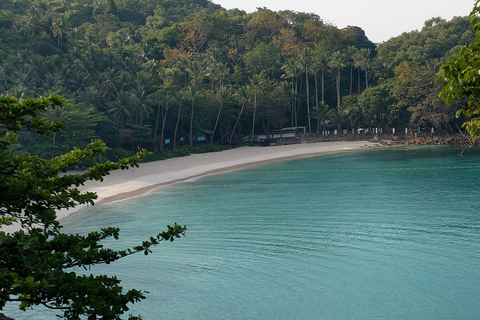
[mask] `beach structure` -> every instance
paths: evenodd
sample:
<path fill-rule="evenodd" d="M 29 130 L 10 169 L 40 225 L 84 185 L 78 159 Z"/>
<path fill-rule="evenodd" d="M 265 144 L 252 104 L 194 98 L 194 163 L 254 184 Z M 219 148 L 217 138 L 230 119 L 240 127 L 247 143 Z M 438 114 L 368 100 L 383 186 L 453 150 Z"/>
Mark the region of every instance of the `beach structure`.
<path fill-rule="evenodd" d="M 276 143 L 274 142 L 293 143 L 300 143 L 300 136 L 306 133 L 306 127 L 288 127 L 277 130 L 267 134 L 257 134 L 257 142 L 262 143 L 267 142 L 271 142 Z"/>

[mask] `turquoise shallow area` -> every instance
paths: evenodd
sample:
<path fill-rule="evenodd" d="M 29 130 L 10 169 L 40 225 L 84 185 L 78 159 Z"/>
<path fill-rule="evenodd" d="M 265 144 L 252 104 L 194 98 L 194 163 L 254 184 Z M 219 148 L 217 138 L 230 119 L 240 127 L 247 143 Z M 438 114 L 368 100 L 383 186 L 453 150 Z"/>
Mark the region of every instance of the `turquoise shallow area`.
<path fill-rule="evenodd" d="M 113 272 L 124 280 L 124 285 L 150 291 L 146 300 L 132 308 L 132 314 L 142 313 L 144 320 L 165 319 L 478 319 L 480 312 L 480 153 L 468 150 L 461 158 L 457 147 L 427 147 L 375 149 L 282 162 L 205 178 L 160 189 L 144 197 L 91 208 L 64 221 L 67 230 L 82 233 L 104 226 L 119 226 L 122 230 L 121 243 L 111 243 L 119 247 L 133 245 L 174 222 L 188 225 L 186 237 L 172 243 L 164 243 L 148 256 L 135 255 L 107 267 L 95 267 L 94 272 Z M 41 312 L 12 315 L 17 319 L 53 319 L 48 314 Z"/>

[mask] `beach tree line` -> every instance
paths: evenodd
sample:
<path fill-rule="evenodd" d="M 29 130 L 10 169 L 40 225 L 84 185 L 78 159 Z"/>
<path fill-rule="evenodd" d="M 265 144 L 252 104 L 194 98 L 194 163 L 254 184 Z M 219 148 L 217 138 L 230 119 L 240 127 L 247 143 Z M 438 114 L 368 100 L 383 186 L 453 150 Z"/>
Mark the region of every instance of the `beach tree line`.
<path fill-rule="evenodd" d="M 341 29 L 325 21 L 317 14 L 288 11 L 277 12 L 264 8 L 248 14 L 240 10 L 226 10 L 208 1 L 190 1 L 144 0 L 137 2 L 118 0 L 99 1 L 7 0 L 0 4 L 0 90 L 18 98 L 61 95 L 66 99 L 63 109 L 48 110 L 41 116 L 50 120 L 65 119 L 68 124 L 65 130 L 48 137 L 27 133 L 19 135 L 20 149 L 44 156 L 57 155 L 74 147 L 84 147 L 94 138 L 101 138 L 109 146 L 103 158 L 117 159 L 143 148 L 153 151 L 171 150 L 200 143 L 238 144 L 252 141 L 256 134 L 270 132 L 283 127 L 305 126 L 309 134 L 318 135 L 327 129 L 339 128 L 405 127 L 413 124 L 424 127 L 446 128 L 453 123 L 454 113 L 437 96 L 438 89 L 434 81 L 440 66 L 450 54 L 460 46 L 468 44 L 474 37 L 467 17 L 456 17 L 449 21 L 439 18 L 428 19 L 422 29 L 406 33 L 379 44 L 372 43 L 360 27 L 351 26 Z"/>

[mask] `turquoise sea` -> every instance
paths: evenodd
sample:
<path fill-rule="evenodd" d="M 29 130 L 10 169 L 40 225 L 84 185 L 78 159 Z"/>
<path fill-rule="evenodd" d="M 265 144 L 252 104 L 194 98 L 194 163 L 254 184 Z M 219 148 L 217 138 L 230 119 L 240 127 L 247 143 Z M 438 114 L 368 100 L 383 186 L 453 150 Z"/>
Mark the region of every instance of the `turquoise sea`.
<path fill-rule="evenodd" d="M 156 247 L 151 255 L 135 255 L 111 265 L 93 268 L 92 272 L 111 272 L 123 279 L 124 286 L 149 291 L 147 299 L 132 307 L 132 314 L 142 314 L 144 320 L 169 319 L 409 319 L 480 319 L 480 151 L 467 150 L 461 157 L 459 148 L 440 146 L 372 149 L 283 162 L 212 176 L 159 189 L 143 197 L 90 208 L 63 221 L 67 231 L 85 233 L 103 226 L 121 227 L 121 242 L 108 242 L 117 248 L 132 246 L 157 233 L 173 222 L 188 226 L 186 237 Z M 16 319 L 55 319 L 42 308 L 26 313 L 15 311 L 10 307 L 4 312 Z"/>

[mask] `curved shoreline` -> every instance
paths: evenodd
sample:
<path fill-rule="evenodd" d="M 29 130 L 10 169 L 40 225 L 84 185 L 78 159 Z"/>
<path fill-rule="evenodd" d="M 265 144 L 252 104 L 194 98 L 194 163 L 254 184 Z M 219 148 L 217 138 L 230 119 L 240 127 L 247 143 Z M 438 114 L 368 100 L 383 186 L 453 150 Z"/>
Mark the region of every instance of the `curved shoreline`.
<path fill-rule="evenodd" d="M 143 195 L 154 189 L 195 178 L 237 170 L 265 164 L 293 159 L 303 158 L 348 151 L 371 147 L 380 145 L 369 141 L 340 142 L 323 142 L 304 144 L 299 144 L 265 147 L 243 147 L 217 152 L 190 155 L 185 157 L 163 160 L 140 164 L 139 168 L 126 171 L 114 171 L 101 182 L 88 182 L 83 189 L 97 193 L 98 197 L 95 204 L 102 204 L 126 199 Z"/>
<path fill-rule="evenodd" d="M 157 188 L 209 175 L 222 173 L 280 161 L 317 156 L 381 146 L 381 144 L 369 141 L 338 141 L 334 142 L 322 142 L 262 147 L 242 147 L 218 152 L 195 154 L 189 156 L 145 163 L 141 163 L 139 168 L 113 171 L 105 177 L 103 182 L 93 181 L 87 181 L 84 186 L 79 188 L 82 192 L 88 191 L 96 193 L 98 197 L 94 204 L 100 205 L 111 202 L 124 200 L 144 195 Z M 61 220 L 77 212 L 87 205 L 81 205 L 69 210 L 64 209 L 57 212 L 57 219 Z M 2 226 L 0 230 L 7 232 L 18 230 L 19 226 Z"/>

